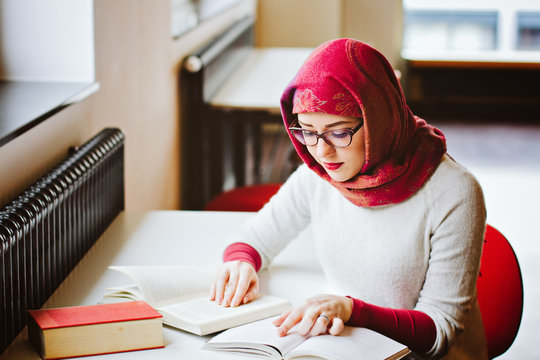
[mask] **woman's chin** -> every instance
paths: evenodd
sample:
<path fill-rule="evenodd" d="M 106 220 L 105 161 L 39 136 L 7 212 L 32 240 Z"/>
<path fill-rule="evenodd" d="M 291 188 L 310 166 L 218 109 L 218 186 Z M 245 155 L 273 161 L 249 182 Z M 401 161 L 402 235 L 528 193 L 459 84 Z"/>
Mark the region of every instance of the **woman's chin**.
<path fill-rule="evenodd" d="M 339 182 L 344 182 L 350 179 L 351 177 L 346 176 L 346 175 L 339 172 L 326 170 L 327 174 L 329 175 L 332 180 Z"/>

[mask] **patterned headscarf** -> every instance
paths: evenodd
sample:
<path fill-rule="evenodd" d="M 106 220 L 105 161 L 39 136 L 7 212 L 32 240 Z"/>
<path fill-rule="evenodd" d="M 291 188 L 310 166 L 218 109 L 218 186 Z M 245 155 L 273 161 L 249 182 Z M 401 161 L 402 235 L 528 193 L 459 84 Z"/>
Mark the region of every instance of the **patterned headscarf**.
<path fill-rule="evenodd" d="M 320 96 L 315 95 L 311 89 L 297 90 L 293 100 L 293 114 L 313 112 L 320 112 L 343 116 L 362 117 L 360 108 L 353 97 L 346 90 L 340 91 L 334 94 L 324 94 L 323 97 L 329 100 L 321 100 Z"/>
<path fill-rule="evenodd" d="M 296 113 L 321 112 L 335 115 L 363 117 L 364 121 L 365 151 L 365 163 L 359 174 L 344 182 L 334 181 L 309 153 L 307 149 L 289 132 L 290 137 L 297 152 L 308 167 L 339 190 L 345 197 L 357 206 L 368 207 L 402 202 L 416 192 L 427 180 L 437 167 L 446 150 L 446 142 L 443 134 L 437 129 L 429 125 L 423 120 L 413 115 L 407 105 L 400 85 L 391 66 L 383 55 L 366 44 L 354 39 L 338 39 L 323 44 L 314 51 L 302 66 L 296 76 L 286 88 L 281 99 L 282 116 L 287 129 L 296 122 Z"/>

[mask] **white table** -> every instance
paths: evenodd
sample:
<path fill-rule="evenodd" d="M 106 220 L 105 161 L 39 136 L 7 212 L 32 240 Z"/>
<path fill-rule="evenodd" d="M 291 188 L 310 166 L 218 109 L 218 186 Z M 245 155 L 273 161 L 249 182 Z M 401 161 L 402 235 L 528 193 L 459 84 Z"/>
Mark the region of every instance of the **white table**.
<path fill-rule="evenodd" d="M 254 214 L 252 213 L 165 211 L 135 212 L 122 212 L 102 236 L 49 299 L 44 307 L 55 307 L 96 304 L 102 297 L 106 288 L 111 286 L 127 284 L 131 282 L 126 276 L 108 269 L 109 265 L 192 265 L 214 270 L 219 266 L 227 235 Z M 314 248 L 310 242 L 310 230 L 308 229 L 278 256 L 270 269 L 260 274 L 262 292 L 290 299 L 294 304 L 311 295 L 329 290 L 326 281 L 318 264 Z M 202 337 L 164 326 L 165 348 L 83 358 L 88 360 L 133 359 L 234 359 L 236 355 L 200 350 L 201 346 L 210 336 Z M 25 328 L 0 357 L 0 360 L 15 360 L 40 359 L 28 341 Z"/>
<path fill-rule="evenodd" d="M 308 48 L 292 48 L 254 48 L 229 77 L 209 101 L 210 105 L 217 108 L 230 109 L 266 111 L 280 114 L 280 98 L 285 88 L 295 75 L 302 64 L 314 49 Z"/>

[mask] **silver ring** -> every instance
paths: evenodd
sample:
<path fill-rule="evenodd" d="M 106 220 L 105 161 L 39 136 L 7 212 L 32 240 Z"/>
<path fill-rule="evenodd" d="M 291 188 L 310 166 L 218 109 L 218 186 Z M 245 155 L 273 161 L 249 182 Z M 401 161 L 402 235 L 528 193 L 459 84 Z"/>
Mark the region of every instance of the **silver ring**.
<path fill-rule="evenodd" d="M 327 323 L 328 322 L 330 321 L 330 320 L 327 315 L 323 314 L 320 314 L 319 317 L 321 317 L 325 319 Z"/>

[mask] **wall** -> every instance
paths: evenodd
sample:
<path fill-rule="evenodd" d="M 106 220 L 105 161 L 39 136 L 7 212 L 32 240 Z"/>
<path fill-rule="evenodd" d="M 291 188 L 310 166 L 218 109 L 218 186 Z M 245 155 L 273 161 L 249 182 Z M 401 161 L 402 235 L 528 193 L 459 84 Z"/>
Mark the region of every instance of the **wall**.
<path fill-rule="evenodd" d="M 402 0 L 259 0 L 258 12 L 257 45 L 262 47 L 271 46 L 281 46 L 314 47 L 327 40 L 342 37 L 353 37 L 368 43 L 375 47 L 387 57 L 394 67 L 401 67 L 402 7 Z"/>
<path fill-rule="evenodd" d="M 80 145 L 104 127 L 119 127 L 126 135 L 126 209 L 177 209 L 180 202 L 180 139 L 177 74 L 183 57 L 191 51 L 214 36 L 236 19 L 254 11 L 254 1 L 246 0 L 203 24 L 175 41 L 170 35 L 170 0 L 94 0 L 95 58 L 95 76 L 100 85 L 100 90 L 82 102 L 67 108 L 4 146 L 0 148 L 0 204 L 4 204 L 23 190 L 65 157 L 69 146 Z"/>
<path fill-rule="evenodd" d="M 342 30 L 341 18 L 342 10 L 342 0 L 258 0 L 258 21 L 256 28 L 256 38 L 257 46 L 264 47 L 314 47 L 327 40 L 341 36 Z"/>
<path fill-rule="evenodd" d="M 401 49 L 402 40 L 403 14 L 402 0 L 379 0 L 375 1 L 367 0 L 345 0 L 343 8 L 343 33 L 344 37 L 352 37 L 363 41 L 371 45 L 384 54 L 395 68 L 402 68 Z"/>

